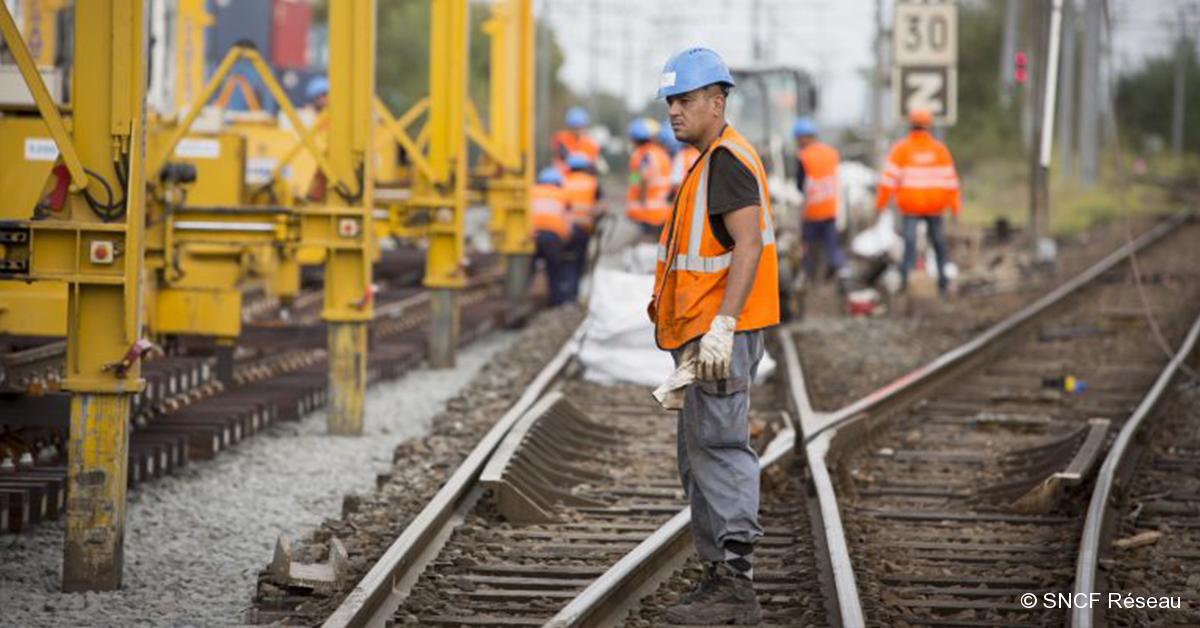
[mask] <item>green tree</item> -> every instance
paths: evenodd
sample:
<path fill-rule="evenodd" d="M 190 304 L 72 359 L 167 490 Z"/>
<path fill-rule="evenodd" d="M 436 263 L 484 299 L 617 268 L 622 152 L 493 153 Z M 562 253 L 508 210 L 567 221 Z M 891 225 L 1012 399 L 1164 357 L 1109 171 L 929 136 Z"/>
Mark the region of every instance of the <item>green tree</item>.
<path fill-rule="evenodd" d="M 1019 119 L 1020 94 L 1015 94 L 1009 107 L 1003 106 L 999 86 L 999 58 L 1002 46 L 1005 3 L 999 0 L 963 2 L 959 5 L 959 39 L 957 72 L 958 88 L 958 123 L 947 131 L 947 135 L 956 157 L 966 167 L 978 159 L 1000 153 L 1019 157 L 1021 149 Z"/>
<path fill-rule="evenodd" d="M 1128 141 L 1127 146 L 1137 149 L 1160 143 L 1170 146 L 1172 129 L 1174 93 L 1177 59 L 1174 52 L 1150 60 L 1138 70 L 1120 77 L 1117 84 L 1116 103 L 1123 139 Z M 1200 153 L 1200 106 L 1194 105 L 1200 98 L 1200 59 L 1196 54 L 1196 41 L 1188 38 L 1182 46 L 1191 54 L 1186 64 L 1185 81 L 1185 93 L 1193 104 L 1184 109 L 1184 132 L 1183 147 L 1185 152 Z"/>

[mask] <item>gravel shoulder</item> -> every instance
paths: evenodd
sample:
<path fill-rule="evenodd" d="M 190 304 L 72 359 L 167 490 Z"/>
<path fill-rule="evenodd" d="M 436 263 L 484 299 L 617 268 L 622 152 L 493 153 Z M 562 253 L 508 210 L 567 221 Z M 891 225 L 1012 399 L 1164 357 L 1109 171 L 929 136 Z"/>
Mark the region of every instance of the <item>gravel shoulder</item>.
<path fill-rule="evenodd" d="M 64 529 L 62 524 L 44 525 L 31 533 L 0 537 L 0 624 L 12 626 L 215 626 L 240 624 L 243 612 L 249 607 L 257 573 L 270 558 L 277 536 L 303 537 L 325 520 L 340 513 L 343 493 L 371 490 L 378 472 L 389 470 L 394 446 L 428 433 L 435 415 L 498 354 L 514 346 L 517 334 L 501 331 L 469 346 L 459 353 L 456 370 L 416 369 L 401 379 L 368 389 L 364 437 L 328 437 L 324 412 L 315 413 L 296 423 L 280 424 L 209 462 L 191 464 L 168 478 L 144 485 L 129 496 L 124 590 L 109 593 L 65 594 L 59 592 Z"/>
<path fill-rule="evenodd" d="M 807 317 L 796 325 L 798 348 L 813 405 L 819 411 L 832 411 L 844 406 L 952 349 L 1033 301 L 1103 257 L 1125 242 L 1126 230 L 1122 221 L 1118 220 L 1096 226 L 1059 243 L 1058 264 L 1053 271 L 1024 277 L 1014 289 L 945 299 L 900 295 L 893 302 L 891 311 L 879 316 L 851 318 L 839 312 L 840 303 L 830 284 L 820 285 L 810 297 Z M 1131 228 L 1135 237 L 1152 226 L 1153 219 L 1136 219 Z M 1011 246 L 988 251 L 990 255 L 1019 256 L 1020 252 Z"/>
<path fill-rule="evenodd" d="M 491 426 L 516 401 L 526 386 L 572 334 L 584 316 L 582 309 L 572 306 L 540 312 L 510 343 L 512 350 L 497 352 L 462 391 L 445 404 L 445 410 L 432 419 L 430 431 L 423 437 L 401 443 L 392 453 L 390 467 L 378 475 L 375 490 L 359 490 L 345 499 L 342 517 L 325 521 L 318 529 L 294 545 L 297 560 L 320 561 L 327 559 L 329 539 L 334 536 L 344 544 L 349 558 L 349 577 L 336 593 L 303 595 L 272 583 L 265 573 L 259 580 L 254 606 L 247 618 L 254 623 L 318 624 L 327 617 L 443 484 Z M 269 554 L 261 554 L 260 568 L 269 563 Z M 247 586 L 242 593 L 253 590 Z"/>

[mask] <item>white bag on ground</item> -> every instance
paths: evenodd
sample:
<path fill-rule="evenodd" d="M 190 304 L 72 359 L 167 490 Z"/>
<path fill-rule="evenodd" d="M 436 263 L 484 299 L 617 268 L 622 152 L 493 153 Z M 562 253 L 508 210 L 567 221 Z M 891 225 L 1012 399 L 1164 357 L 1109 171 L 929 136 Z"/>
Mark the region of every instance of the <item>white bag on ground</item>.
<path fill-rule="evenodd" d="M 669 352 L 660 350 L 656 345 L 653 326 L 646 315 L 646 307 L 652 295 L 654 279 L 653 275 L 629 273 L 607 268 L 597 268 L 593 277 L 594 282 L 581 345 L 576 356 L 584 368 L 584 378 L 589 381 L 605 384 L 628 383 L 658 388 L 674 371 L 674 364 Z M 757 371 L 760 382 L 775 369 L 775 362 L 765 353 Z"/>

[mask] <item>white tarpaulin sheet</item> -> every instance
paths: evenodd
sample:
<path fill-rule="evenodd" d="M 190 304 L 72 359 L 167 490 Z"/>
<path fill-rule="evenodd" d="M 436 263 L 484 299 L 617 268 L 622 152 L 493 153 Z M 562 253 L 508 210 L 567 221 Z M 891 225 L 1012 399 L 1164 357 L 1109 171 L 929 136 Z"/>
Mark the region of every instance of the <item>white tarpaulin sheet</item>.
<path fill-rule="evenodd" d="M 665 381 L 675 368 L 669 353 L 658 349 L 654 337 L 654 329 L 646 314 L 646 307 L 653 293 L 653 275 L 628 273 L 609 268 L 597 268 L 593 277 L 593 286 L 581 344 L 577 356 L 584 369 L 584 379 L 602 384 L 629 383 L 656 388 Z M 758 373 L 760 381 L 776 367 L 769 355 L 764 355 Z"/>

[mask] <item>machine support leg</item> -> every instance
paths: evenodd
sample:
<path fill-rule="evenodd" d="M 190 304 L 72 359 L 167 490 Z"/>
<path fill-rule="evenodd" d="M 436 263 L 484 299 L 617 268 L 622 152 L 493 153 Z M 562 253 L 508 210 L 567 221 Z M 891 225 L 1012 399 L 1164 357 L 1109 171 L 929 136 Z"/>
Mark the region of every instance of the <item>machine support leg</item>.
<path fill-rule="evenodd" d="M 511 306 L 520 306 L 527 296 L 529 281 L 531 270 L 532 256 L 528 254 L 521 254 L 507 254 L 505 258 L 506 264 L 505 297 Z"/>
<path fill-rule="evenodd" d="M 66 506 L 66 537 L 63 568 L 63 590 L 69 592 L 114 590 L 120 588 L 122 582 L 124 526 L 126 505 L 128 424 L 130 405 L 129 395 L 113 394 L 79 393 L 72 397 L 70 408 L 67 499 Z"/>
<path fill-rule="evenodd" d="M 231 389 L 234 385 L 234 359 L 236 348 L 232 340 L 225 340 L 223 339 L 218 341 L 214 351 L 216 360 L 215 371 L 216 378 L 222 383 L 226 390 Z"/>
<path fill-rule="evenodd" d="M 353 436 L 361 435 L 363 431 L 364 399 L 366 383 L 366 366 L 368 328 L 366 322 L 329 322 L 328 327 L 329 371 L 329 406 L 327 418 L 327 429 L 330 434 Z"/>
<path fill-rule="evenodd" d="M 455 355 L 457 347 L 460 327 L 458 301 L 458 289 L 437 288 L 432 290 L 431 309 L 432 316 L 431 333 L 429 340 L 429 352 L 431 365 L 435 368 L 453 368 L 455 364 Z"/>

